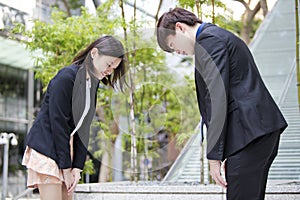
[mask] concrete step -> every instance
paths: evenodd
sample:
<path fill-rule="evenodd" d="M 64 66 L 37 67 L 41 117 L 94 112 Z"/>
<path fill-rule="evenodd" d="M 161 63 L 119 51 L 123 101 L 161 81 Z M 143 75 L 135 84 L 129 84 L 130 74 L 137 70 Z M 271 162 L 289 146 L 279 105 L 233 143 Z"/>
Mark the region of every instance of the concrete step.
<path fill-rule="evenodd" d="M 272 164 L 272 168 L 277 168 L 275 167 L 283 168 L 287 168 L 287 167 L 289 168 L 285 170 L 289 170 L 293 168 L 298 169 L 300 169 L 299 166 L 300 162 L 290 163 L 284 162 L 274 161 Z M 298 170 L 299 171 L 300 173 L 300 170 Z"/>
<path fill-rule="evenodd" d="M 200 169 L 199 171 L 186 171 L 181 174 L 183 175 L 200 175 L 201 171 L 200 173 Z"/>
<path fill-rule="evenodd" d="M 299 159 L 299 155 L 278 155 L 275 160 L 274 162 L 280 161 L 279 160 L 283 162 L 288 162 L 286 161 L 290 162 L 294 162 L 294 161 L 300 162 L 300 161 L 298 161 Z"/>
<path fill-rule="evenodd" d="M 110 200 L 141 200 L 139 199 L 148 200 L 160 199 L 165 200 L 180 200 L 184 199 L 195 200 L 219 200 L 226 199 L 225 195 L 226 191 L 219 186 L 212 184 L 205 185 L 199 184 L 200 178 L 198 179 L 182 179 L 173 185 L 171 183 L 164 185 L 157 183 L 157 185 L 151 184 L 127 183 L 108 183 L 86 184 L 79 184 L 76 188 L 74 200 L 101 199 Z M 297 181 L 295 184 L 278 182 L 278 185 L 273 181 L 268 181 L 265 200 L 295 200 L 300 199 L 300 189 Z"/>

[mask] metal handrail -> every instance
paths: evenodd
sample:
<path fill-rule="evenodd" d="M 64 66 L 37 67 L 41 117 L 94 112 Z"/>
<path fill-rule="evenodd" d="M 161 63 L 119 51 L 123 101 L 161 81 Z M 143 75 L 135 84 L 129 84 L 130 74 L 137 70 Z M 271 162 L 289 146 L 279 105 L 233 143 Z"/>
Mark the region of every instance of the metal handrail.
<path fill-rule="evenodd" d="M 17 200 L 21 198 L 22 197 L 23 197 L 28 194 L 28 193 L 33 192 L 34 188 L 29 188 L 27 189 L 26 189 L 15 197 L 14 196 L 13 200 Z"/>
<path fill-rule="evenodd" d="M 278 103 L 277 103 L 279 107 L 281 107 L 287 95 L 288 89 L 292 81 L 294 74 L 294 72 L 296 68 L 296 61 L 295 59 L 290 70 L 283 86 L 284 86 L 282 90 L 280 97 L 279 95 Z"/>

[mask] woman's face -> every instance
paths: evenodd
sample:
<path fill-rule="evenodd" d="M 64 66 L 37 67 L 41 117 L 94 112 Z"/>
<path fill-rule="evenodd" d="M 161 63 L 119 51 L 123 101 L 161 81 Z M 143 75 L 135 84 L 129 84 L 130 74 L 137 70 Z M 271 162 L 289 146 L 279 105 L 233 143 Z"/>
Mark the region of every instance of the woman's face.
<path fill-rule="evenodd" d="M 113 73 L 113 72 L 119 65 L 122 60 L 121 58 L 114 57 L 110 56 L 102 55 L 104 54 L 99 55 L 98 50 L 97 48 L 93 48 L 91 52 L 91 54 L 93 61 L 92 61 L 95 68 L 96 75 L 99 80 L 103 79 L 105 77 Z"/>

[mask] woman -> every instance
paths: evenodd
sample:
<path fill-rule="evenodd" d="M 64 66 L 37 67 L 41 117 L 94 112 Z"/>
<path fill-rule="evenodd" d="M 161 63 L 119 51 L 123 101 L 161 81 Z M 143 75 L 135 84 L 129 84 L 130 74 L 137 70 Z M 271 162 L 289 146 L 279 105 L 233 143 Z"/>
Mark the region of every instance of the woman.
<path fill-rule="evenodd" d="M 74 58 L 72 65 L 62 68 L 49 83 L 41 108 L 33 125 L 26 137 L 26 149 L 24 155 L 22 164 L 28 168 L 28 174 L 27 187 L 38 187 L 42 200 L 51 199 L 72 199 L 72 194 L 80 178 L 80 173 L 83 169 L 86 157 L 90 126 L 95 112 L 97 91 L 100 79 L 105 84 L 114 87 L 118 80 L 121 91 L 125 81 L 124 76 L 125 72 L 124 61 L 124 49 L 120 41 L 111 36 L 105 36 L 96 40 Z"/>

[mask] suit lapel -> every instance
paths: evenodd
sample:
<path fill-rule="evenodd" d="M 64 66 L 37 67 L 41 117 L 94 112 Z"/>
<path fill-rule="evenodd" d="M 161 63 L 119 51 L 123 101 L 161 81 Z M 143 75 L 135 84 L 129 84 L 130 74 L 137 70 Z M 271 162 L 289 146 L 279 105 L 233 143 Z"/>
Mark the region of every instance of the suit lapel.
<path fill-rule="evenodd" d="M 86 92 L 85 94 L 86 82 L 86 71 L 82 66 L 77 72 L 74 84 L 72 96 L 72 109 L 73 117 L 75 125 L 77 124 L 83 112 L 85 105 L 85 98 Z"/>

